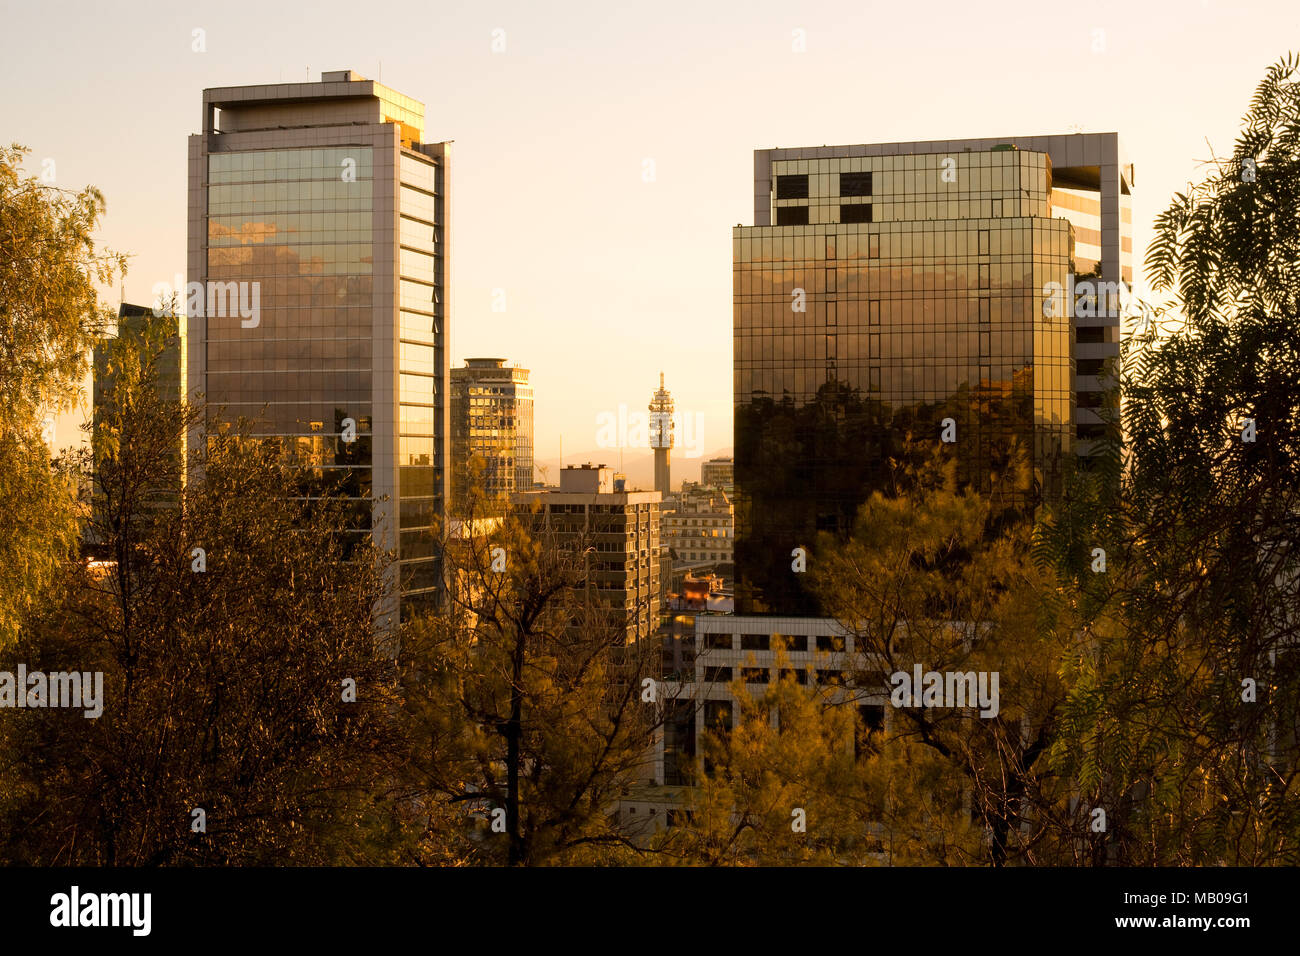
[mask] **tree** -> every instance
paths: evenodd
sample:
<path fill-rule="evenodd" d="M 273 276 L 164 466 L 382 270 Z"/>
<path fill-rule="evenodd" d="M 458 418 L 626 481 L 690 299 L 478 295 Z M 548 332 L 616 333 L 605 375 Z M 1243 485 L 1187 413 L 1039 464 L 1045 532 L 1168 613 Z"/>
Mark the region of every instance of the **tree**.
<path fill-rule="evenodd" d="M 632 830 L 616 817 L 618 799 L 654 774 L 649 762 L 663 704 L 657 695 L 658 646 L 648 641 L 628 645 L 620 614 L 602 604 L 598 582 L 603 556 L 595 547 L 596 527 L 570 530 L 547 526 L 536 513 L 480 518 L 471 502 L 466 517 L 445 531 L 443 549 L 447 567 L 448 601 L 440 613 L 415 623 L 405 636 L 402 651 L 405 699 L 411 721 L 410 799 L 446 830 L 432 842 L 468 848 L 476 861 L 527 865 L 609 862 L 640 852 Z M 447 815 L 446 807 L 462 807 L 459 824 Z"/>
<path fill-rule="evenodd" d="M 24 617 L 36 611 L 55 578 L 61 561 L 76 545 L 73 475 L 51 471 L 51 452 L 41 435 L 41 415 L 70 408 L 86 370 L 88 351 L 105 320 L 97 305 L 95 282 L 106 283 L 126 271 L 123 256 L 96 252 L 92 236 L 106 209 L 102 195 L 91 186 L 76 193 L 50 185 L 20 170 L 26 149 L 15 145 L 0 149 L 0 495 L 6 503 L 8 520 L 0 528 L 0 650 L 12 646 Z"/>
<path fill-rule="evenodd" d="M 4 860 L 32 864 L 111 865 L 320 863 L 353 862 L 376 850 L 365 842 L 380 831 L 395 712 L 391 667 L 380 648 L 374 610 L 381 595 L 384 558 L 362 546 L 343 561 L 341 505 L 293 500 L 294 476 L 268 448 L 237 426 L 211 426 L 208 444 L 182 489 L 179 444 L 203 411 L 166 400 L 154 386 L 157 337 L 148 333 L 108 343 L 114 390 L 95 437 L 96 494 L 88 520 L 110 559 L 105 565 L 65 561 L 49 611 L 23 628 L 6 670 L 22 660 L 30 670 L 102 672 L 102 716 L 88 721 L 80 710 L 30 709 L 0 711 L 0 828 Z"/>
<path fill-rule="evenodd" d="M 1111 449 L 1108 481 L 1083 476 L 1041 528 L 1041 547 L 1077 600 L 1083 634 L 1063 673 L 1069 689 L 1052 755 L 1054 765 L 1077 780 L 1084 800 L 1107 809 L 1108 830 L 1092 842 L 1091 862 L 1179 865 L 1295 863 L 1300 824 L 1296 742 L 1300 721 L 1300 670 L 1297 665 L 1297 543 L 1300 539 L 1300 353 L 1300 103 L 1299 60 L 1292 55 L 1271 66 L 1251 102 L 1231 156 L 1211 161 L 1202 180 L 1176 196 L 1158 220 L 1146 264 L 1155 292 L 1171 296 L 1160 310 L 1169 328 L 1130 339 L 1117 371 L 1126 444 Z M 1105 573 L 1089 574 L 1081 558 L 1096 546 L 1108 552 Z"/>

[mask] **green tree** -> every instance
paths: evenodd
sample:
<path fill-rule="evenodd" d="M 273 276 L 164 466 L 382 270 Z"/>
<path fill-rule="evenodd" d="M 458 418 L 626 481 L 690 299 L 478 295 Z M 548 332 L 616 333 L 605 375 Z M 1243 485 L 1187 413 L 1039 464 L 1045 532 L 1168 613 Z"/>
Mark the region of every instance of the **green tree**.
<path fill-rule="evenodd" d="M 123 257 L 96 251 L 92 235 L 105 211 L 103 196 L 92 187 L 76 193 L 55 187 L 21 170 L 26 149 L 15 145 L 0 149 L 0 490 L 9 518 L 0 529 L 0 649 L 12 646 L 24 617 L 38 609 L 63 560 L 76 546 L 74 475 L 51 470 L 52 449 L 47 448 L 41 433 L 41 415 L 70 409 L 86 370 L 89 350 L 106 319 L 97 306 L 95 282 L 107 283 L 126 271 Z"/>
<path fill-rule="evenodd" d="M 628 644 L 620 616 L 602 603 L 598 585 L 601 557 L 594 545 L 593 531 L 566 533 L 540 524 L 536 514 L 479 517 L 473 502 L 444 539 L 449 599 L 441 612 L 413 625 L 404 638 L 402 657 L 412 756 L 408 769 L 412 800 L 427 812 L 432 845 L 464 849 L 474 861 L 524 865 L 614 862 L 641 851 L 634 834 L 615 814 L 620 796 L 652 777 L 651 751 L 661 720 L 661 700 L 646 701 L 647 681 L 658 678 L 658 645 L 651 642 Z M 459 822 L 446 807 L 461 807 Z"/>
<path fill-rule="evenodd" d="M 242 864 L 357 862 L 383 849 L 388 757 L 395 753 L 392 667 L 379 648 L 374 610 L 382 591 L 383 557 L 361 547 L 343 561 L 339 504 L 293 500 L 294 477 L 271 450 L 236 427 L 214 427 L 183 490 L 178 444 L 202 412 L 163 398 L 154 385 L 157 336 L 123 336 L 109 344 L 114 389 L 94 440 L 98 484 L 89 521 L 109 560 L 100 565 L 65 561 L 47 613 L 25 626 L 4 667 L 103 673 L 103 714 L 95 720 L 62 708 L 0 711 L 0 854 L 11 863 L 89 865 Z M 206 831 L 195 832 L 195 809 L 204 811 Z"/>
<path fill-rule="evenodd" d="M 1082 801 L 1107 812 L 1107 830 L 1091 837 L 1086 859 L 1095 863 L 1186 865 L 1296 863 L 1300 828 L 1296 741 L 1300 720 L 1300 666 L 1295 650 L 1300 611 L 1295 550 L 1300 535 L 1300 218 L 1300 61 L 1291 55 L 1271 67 L 1254 95 L 1231 155 L 1211 162 L 1199 182 L 1178 195 L 1158 218 L 1146 265 L 1154 290 L 1170 297 L 1160 310 L 1168 329 L 1133 337 L 1117 370 L 1126 444 L 1111 450 L 1107 481 L 1080 475 L 1071 493 L 1043 524 L 1039 544 L 1076 600 L 1081 620 L 1080 638 L 1062 673 L 1068 688 L 1052 763 L 1077 782 Z M 1100 547 L 1108 553 L 1105 573 L 1089 573 L 1085 556 Z"/>

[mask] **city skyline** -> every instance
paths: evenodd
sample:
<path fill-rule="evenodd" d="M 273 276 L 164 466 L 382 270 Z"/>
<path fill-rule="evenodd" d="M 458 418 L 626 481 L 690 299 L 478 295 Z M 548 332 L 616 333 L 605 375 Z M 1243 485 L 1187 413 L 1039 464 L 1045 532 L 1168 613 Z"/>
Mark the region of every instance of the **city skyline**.
<path fill-rule="evenodd" d="M 219 26 L 156 4 L 110 17 L 92 8 L 80 14 L 87 28 L 63 39 L 81 68 L 30 87 L 9 109 L 14 136 L 32 148 L 29 169 L 53 160 L 57 185 L 98 185 L 109 203 L 103 243 L 136 256 L 120 292 L 126 302 L 150 302 L 153 286 L 185 271 L 184 137 L 193 129 L 193 101 L 204 87 L 315 80 L 323 70 L 348 69 L 424 97 L 429 122 L 457 146 L 455 302 L 450 349 L 452 365 L 474 355 L 510 354 L 530 369 L 538 396 L 537 461 L 557 459 L 561 433 L 570 462 L 594 449 L 597 414 L 643 403 L 646 384 L 664 369 L 679 408 L 702 414 L 706 455 L 731 445 L 732 384 L 719 374 L 731 347 L 730 227 L 747 220 L 752 197 L 746 183 L 755 149 L 796 143 L 913 141 L 955 136 L 1122 130 L 1135 166 L 1134 257 L 1139 272 L 1153 216 L 1192 175 L 1210 149 L 1226 153 L 1235 131 L 1231 121 L 1260 67 L 1278 53 L 1254 25 L 1264 15 L 1295 21 L 1296 11 L 1277 2 L 1233 7 L 1206 2 L 1142 10 L 1105 3 L 1086 19 L 1014 4 L 1001 27 L 955 7 L 935 9 L 945 28 L 939 38 L 917 31 L 900 11 L 869 12 L 841 3 L 794 11 L 760 7 L 741 20 L 684 8 L 652 16 L 589 6 L 560 21 L 518 5 L 489 13 L 453 8 L 401 35 L 358 17 L 344 34 L 332 29 L 352 8 L 324 6 L 316 26 L 281 10 L 257 11 L 256 26 L 269 41 L 245 46 L 239 36 L 254 23 L 252 11 L 235 11 Z M 49 56 L 33 9 L 16 9 L 3 49 L 10 83 L 36 73 Z M 1178 78 L 1182 95 L 1153 112 L 1153 100 L 1175 80 L 1160 73 L 1175 52 L 1212 55 L 1222 72 Z M 156 38 L 148 63 L 124 69 L 112 50 L 144 31 Z M 592 343 L 588 374 L 575 381 L 563 361 L 570 335 Z M 878 96 L 893 72 L 912 62 L 940 64 L 918 72 L 906 96 Z M 1023 84 L 1025 77 L 1054 70 L 1090 79 L 1063 98 L 1054 84 Z M 160 143 L 160 149 L 106 152 L 85 149 L 83 140 L 110 137 Z M 153 109 L 130 114 L 107 106 L 112 95 L 152 103 Z M 91 105 L 74 126 L 62 120 L 70 96 Z M 683 105 L 711 97 L 730 109 L 681 112 Z M 78 441 L 73 415 L 59 422 L 60 444 Z M 559 97 L 576 105 L 562 116 L 546 106 Z M 835 97 L 808 99 L 808 89 L 834 89 Z M 534 145 L 526 154 L 510 147 L 521 140 Z"/>

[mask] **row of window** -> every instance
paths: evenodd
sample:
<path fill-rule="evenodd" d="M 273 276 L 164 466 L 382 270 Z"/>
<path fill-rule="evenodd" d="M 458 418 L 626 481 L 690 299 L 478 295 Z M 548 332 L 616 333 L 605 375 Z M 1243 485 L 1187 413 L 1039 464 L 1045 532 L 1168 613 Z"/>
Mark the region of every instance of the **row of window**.
<path fill-rule="evenodd" d="M 807 652 L 809 645 L 809 636 L 756 634 L 740 634 L 741 650 L 763 651 L 776 650 L 777 641 L 782 641 L 786 650 L 797 652 Z M 841 652 L 845 650 L 845 640 L 844 636 L 826 635 L 815 636 L 815 650 L 825 652 Z M 709 649 L 734 649 L 735 635 L 720 633 L 705 633 L 704 638 L 704 646 Z"/>
<path fill-rule="evenodd" d="M 813 672 L 815 679 L 818 683 L 844 685 L 849 679 L 849 673 L 839 668 L 777 668 L 777 681 L 791 678 L 799 684 L 807 684 L 809 671 Z M 735 669 L 728 666 L 705 666 L 702 681 L 709 683 L 728 683 L 734 680 Z M 738 669 L 741 678 L 745 683 L 766 684 L 771 681 L 772 669 L 764 667 L 742 667 Z"/>
<path fill-rule="evenodd" d="M 841 172 L 839 176 L 839 195 L 849 197 L 872 196 L 872 172 Z M 778 199 L 805 199 L 809 197 L 809 174 L 776 176 L 776 195 Z"/>
<path fill-rule="evenodd" d="M 840 206 L 840 215 L 839 222 L 847 224 L 858 223 L 869 223 L 873 222 L 872 204 L 845 204 Z M 787 206 L 777 208 L 777 226 L 802 225 L 809 225 L 809 206 Z"/>

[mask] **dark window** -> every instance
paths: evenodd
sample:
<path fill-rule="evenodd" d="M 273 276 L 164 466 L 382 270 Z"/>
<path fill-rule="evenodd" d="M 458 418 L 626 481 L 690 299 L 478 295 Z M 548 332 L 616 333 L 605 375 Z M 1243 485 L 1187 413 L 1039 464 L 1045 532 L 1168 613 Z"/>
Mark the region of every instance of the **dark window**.
<path fill-rule="evenodd" d="M 808 640 L 806 636 L 799 636 L 783 635 L 782 638 L 786 650 L 791 651 L 806 652 L 808 648 Z"/>
<path fill-rule="evenodd" d="M 1083 408 L 1097 408 L 1101 407 L 1103 403 L 1104 393 L 1098 392 L 1085 392 L 1081 391 L 1077 393 L 1077 406 Z"/>
<path fill-rule="evenodd" d="M 862 705 L 858 708 L 864 727 L 870 732 L 883 732 L 885 724 L 885 710 L 883 705 Z"/>
<path fill-rule="evenodd" d="M 842 636 L 822 635 L 817 637 L 816 644 L 818 651 L 843 651 L 845 646 L 844 638 Z"/>
<path fill-rule="evenodd" d="M 730 730 L 732 709 L 730 701 L 706 701 L 704 711 L 705 726 L 712 730 Z"/>
<path fill-rule="evenodd" d="M 777 225 L 807 225 L 809 221 L 809 210 L 807 206 L 795 206 L 791 207 L 778 207 L 777 212 Z"/>
<path fill-rule="evenodd" d="M 1076 426 L 1076 437 L 1081 440 L 1094 440 L 1104 438 L 1106 433 L 1106 424 L 1080 424 Z"/>
<path fill-rule="evenodd" d="M 706 667 L 704 673 L 704 681 L 711 682 L 725 683 L 732 681 L 732 669 L 729 667 L 722 667 Z"/>
<path fill-rule="evenodd" d="M 846 675 L 843 670 L 833 669 L 819 669 L 817 671 L 817 680 L 821 683 L 827 684 L 842 685 L 846 682 Z"/>
<path fill-rule="evenodd" d="M 875 749 L 871 742 L 871 734 L 880 733 L 884 731 L 884 707 L 880 705 L 861 705 L 858 709 L 862 725 L 855 739 L 855 757 L 859 758 Z"/>
<path fill-rule="evenodd" d="M 873 222 L 871 204 L 842 204 L 840 208 L 840 223 L 869 223 Z"/>
<path fill-rule="evenodd" d="M 807 684 L 807 673 L 805 669 L 801 668 L 781 668 L 779 674 L 779 679 L 784 680 L 791 677 L 798 684 Z"/>
<path fill-rule="evenodd" d="M 868 172 L 840 173 L 840 195 L 853 197 L 866 196 L 872 196 L 872 173 Z"/>
<path fill-rule="evenodd" d="M 1088 344 L 1105 343 L 1105 327 L 1101 326 L 1096 326 L 1082 327 L 1077 327 L 1076 341 L 1080 343 Z"/>
<path fill-rule="evenodd" d="M 766 684 L 769 680 L 769 672 L 768 668 L 752 667 L 743 667 L 741 671 L 742 680 L 746 683 L 755 683 Z"/>
<path fill-rule="evenodd" d="M 741 640 L 742 650 L 757 651 L 766 651 L 770 649 L 770 636 L 765 634 L 741 634 Z"/>
<path fill-rule="evenodd" d="M 1104 363 L 1104 359 L 1081 359 L 1076 362 L 1076 368 L 1077 374 L 1087 376 L 1097 376 L 1103 374 Z"/>
<path fill-rule="evenodd" d="M 785 175 L 777 177 L 777 186 L 776 199 L 808 199 L 808 174 L 802 175 Z"/>
<path fill-rule="evenodd" d="M 733 639 L 731 634 L 723 634 L 709 633 L 705 635 L 705 647 L 709 649 L 731 649 L 733 645 Z"/>

